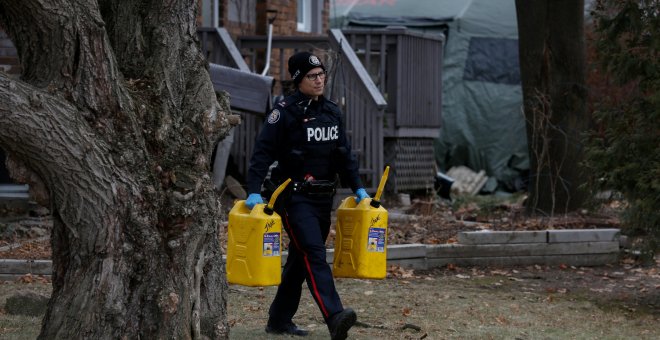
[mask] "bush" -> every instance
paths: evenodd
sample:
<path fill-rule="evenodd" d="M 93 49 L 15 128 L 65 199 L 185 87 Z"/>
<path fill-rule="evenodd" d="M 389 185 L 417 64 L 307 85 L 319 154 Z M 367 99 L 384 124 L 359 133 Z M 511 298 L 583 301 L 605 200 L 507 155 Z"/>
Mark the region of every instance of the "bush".
<path fill-rule="evenodd" d="M 623 216 L 624 223 L 633 234 L 646 236 L 642 252 L 646 260 L 651 260 L 660 243 L 660 71 L 658 53 L 660 46 L 660 20 L 658 16 L 657 1 L 633 0 L 599 0 L 593 13 L 595 36 L 595 58 L 599 67 L 591 73 L 603 72 L 600 78 L 607 86 L 595 87 L 592 95 L 595 103 L 592 107 L 596 126 L 590 135 L 586 152 L 586 164 L 592 175 L 591 183 L 602 189 L 613 189 L 622 193 L 630 205 Z M 619 95 L 610 95 L 604 91 Z"/>

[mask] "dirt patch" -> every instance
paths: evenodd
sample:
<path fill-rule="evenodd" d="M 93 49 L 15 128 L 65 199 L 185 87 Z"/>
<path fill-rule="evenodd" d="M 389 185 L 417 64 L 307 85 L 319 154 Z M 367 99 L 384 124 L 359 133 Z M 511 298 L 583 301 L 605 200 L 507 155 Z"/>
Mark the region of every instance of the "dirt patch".
<path fill-rule="evenodd" d="M 337 286 L 345 305 L 354 308 L 358 314 L 358 325 L 351 330 L 349 338 L 360 339 L 514 339 L 579 338 L 583 339 L 622 338 L 654 339 L 660 337 L 657 324 L 660 319 L 660 265 L 644 269 L 625 264 L 598 268 L 547 267 L 537 266 L 514 268 L 458 268 L 454 266 L 428 271 L 415 271 L 392 267 L 386 280 L 337 279 Z M 275 287 L 253 288 L 231 285 L 229 295 L 229 321 L 232 326 L 231 339 L 268 339 L 277 338 L 264 333 L 268 307 L 275 293 Z M 327 331 L 319 311 L 305 290 L 300 309 L 294 321 L 300 326 L 312 331 L 311 339 L 327 339 Z"/>

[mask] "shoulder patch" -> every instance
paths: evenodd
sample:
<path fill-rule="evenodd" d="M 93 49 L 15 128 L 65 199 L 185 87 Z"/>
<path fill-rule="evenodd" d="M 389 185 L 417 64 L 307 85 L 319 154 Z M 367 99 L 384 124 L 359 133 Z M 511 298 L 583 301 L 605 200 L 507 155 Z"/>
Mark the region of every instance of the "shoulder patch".
<path fill-rule="evenodd" d="M 267 120 L 269 124 L 274 124 L 278 121 L 279 121 L 281 115 L 279 110 L 277 109 L 273 109 L 275 110 L 272 110 Z"/>

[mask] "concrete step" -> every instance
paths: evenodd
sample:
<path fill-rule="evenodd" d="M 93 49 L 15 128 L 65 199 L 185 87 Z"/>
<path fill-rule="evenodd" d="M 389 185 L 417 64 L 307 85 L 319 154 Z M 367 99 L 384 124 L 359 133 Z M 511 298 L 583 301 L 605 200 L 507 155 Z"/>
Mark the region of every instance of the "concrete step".
<path fill-rule="evenodd" d="M 460 244 L 500 244 L 523 243 L 550 243 L 583 242 L 618 241 L 620 234 L 620 229 L 567 229 L 563 230 L 524 231 L 482 231 L 462 232 L 458 233 L 457 238 Z"/>
<path fill-rule="evenodd" d="M 547 231 L 475 231 L 473 232 L 462 232 L 458 233 L 457 237 L 459 244 L 500 244 L 523 243 L 547 243 Z"/>
<path fill-rule="evenodd" d="M 52 264 L 51 260 L 27 260 L 5 259 L 0 259 L 0 274 L 25 274 L 29 273 L 37 275 L 50 275 L 52 272 Z"/>
<path fill-rule="evenodd" d="M 548 230 L 548 242 L 551 243 L 574 242 L 588 242 L 611 241 L 618 241 L 620 236 L 620 229 L 585 229 L 583 230 L 568 229 L 564 230 Z"/>
<path fill-rule="evenodd" d="M 517 244 L 495 244 L 473 245 L 454 244 L 436 245 L 427 247 L 426 258 L 457 258 L 480 257 L 494 257 L 506 255 L 511 257 L 567 255 L 614 253 L 619 252 L 619 241 L 610 241 L 608 242 L 557 243 L 539 243 Z"/>
<path fill-rule="evenodd" d="M 490 266 L 505 267 L 535 265 L 566 265 L 579 267 L 598 266 L 616 263 L 619 259 L 619 253 L 611 253 L 607 254 L 592 254 L 570 255 L 521 256 L 480 257 L 458 258 L 439 258 L 427 260 L 427 268 L 418 268 L 421 269 L 427 269 L 441 267 L 450 264 L 461 266 Z"/>

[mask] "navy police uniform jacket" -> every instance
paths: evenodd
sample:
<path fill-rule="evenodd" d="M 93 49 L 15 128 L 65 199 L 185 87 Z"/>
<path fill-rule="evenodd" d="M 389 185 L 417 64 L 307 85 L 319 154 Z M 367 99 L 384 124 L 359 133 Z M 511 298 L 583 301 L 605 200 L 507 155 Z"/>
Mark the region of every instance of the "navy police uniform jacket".
<path fill-rule="evenodd" d="M 297 90 L 296 93 L 278 102 L 268 116 L 257 139 L 250 163 L 247 179 L 248 193 L 260 193 L 263 180 L 267 174 L 269 167 L 274 161 L 278 161 L 278 167 L 274 169 L 271 178 L 276 184 L 290 178 L 295 182 L 301 182 L 310 175 L 316 180 L 335 180 L 338 174 L 343 185 L 350 187 L 354 192 L 362 186 L 359 176 L 357 160 L 353 154 L 345 130 L 345 126 L 340 109 L 335 103 L 320 96 L 317 101 L 312 100 Z"/>

